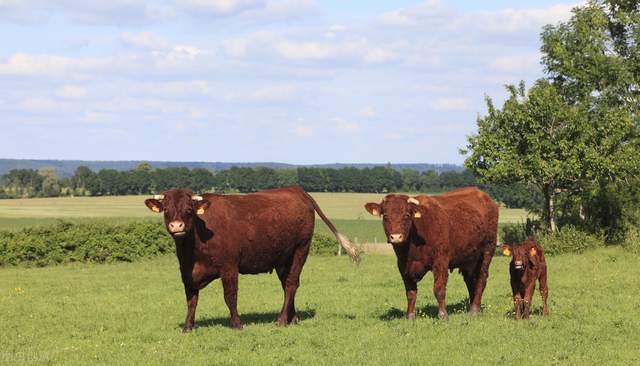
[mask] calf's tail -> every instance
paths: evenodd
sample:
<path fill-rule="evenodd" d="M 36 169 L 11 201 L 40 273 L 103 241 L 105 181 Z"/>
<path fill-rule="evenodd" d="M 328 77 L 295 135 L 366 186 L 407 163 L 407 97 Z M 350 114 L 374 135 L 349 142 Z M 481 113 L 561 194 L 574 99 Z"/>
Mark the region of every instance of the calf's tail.
<path fill-rule="evenodd" d="M 332 232 L 341 246 L 345 251 L 349 255 L 353 262 L 359 263 L 361 259 L 361 252 L 356 246 L 351 243 L 349 239 L 338 231 L 331 221 L 327 218 L 318 205 L 314 199 L 306 192 L 302 190 L 303 194 L 310 202 L 313 206 L 314 209 Z"/>

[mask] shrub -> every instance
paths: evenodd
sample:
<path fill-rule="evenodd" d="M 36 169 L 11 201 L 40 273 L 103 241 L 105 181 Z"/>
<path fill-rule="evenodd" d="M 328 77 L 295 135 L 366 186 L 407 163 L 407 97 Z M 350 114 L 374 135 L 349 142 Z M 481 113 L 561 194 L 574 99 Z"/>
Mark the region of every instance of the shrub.
<path fill-rule="evenodd" d="M 565 226 L 556 233 L 548 234 L 542 234 L 538 236 L 538 242 L 545 248 L 545 254 L 554 255 L 569 253 L 583 253 L 585 250 L 604 246 L 604 238 L 600 235 L 588 234 L 572 226 Z"/>
<path fill-rule="evenodd" d="M 322 234 L 314 233 L 310 250 L 310 255 L 337 255 L 339 245 L 336 239 L 332 237 Z"/>
<path fill-rule="evenodd" d="M 506 224 L 501 227 L 501 242 L 511 244 L 521 242 L 525 240 L 529 237 L 535 235 L 536 231 L 539 231 L 539 221 L 527 218 L 526 222 L 522 223 L 518 223 Z"/>
<path fill-rule="evenodd" d="M 629 228 L 627 232 L 625 240 L 623 244 L 624 248 L 632 253 L 636 254 L 640 254 L 640 229 L 634 226 Z"/>
<path fill-rule="evenodd" d="M 174 243 L 157 221 L 138 221 L 127 223 L 107 223 L 101 222 L 77 224 L 66 222 L 60 222 L 51 226 L 32 228 L 27 228 L 17 232 L 0 231 L 0 266 L 11 265 L 27 265 L 44 266 L 54 264 L 73 262 L 96 262 L 101 263 L 108 262 L 125 261 L 129 262 L 174 251 Z"/>

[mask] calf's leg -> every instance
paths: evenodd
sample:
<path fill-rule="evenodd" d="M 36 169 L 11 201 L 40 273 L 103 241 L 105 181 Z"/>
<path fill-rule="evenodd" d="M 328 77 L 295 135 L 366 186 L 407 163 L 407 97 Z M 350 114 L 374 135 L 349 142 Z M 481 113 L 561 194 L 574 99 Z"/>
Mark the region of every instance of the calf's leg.
<path fill-rule="evenodd" d="M 530 283 L 529 284 L 528 283 L 525 291 L 524 300 L 524 313 L 523 315 L 525 319 L 528 319 L 530 315 L 530 310 L 532 298 L 535 291 L 535 279 L 531 279 Z"/>
<path fill-rule="evenodd" d="M 221 278 L 223 286 L 224 298 L 230 312 L 230 322 L 231 328 L 237 329 L 241 329 L 242 326 L 237 309 L 238 276 L 238 272 L 237 268 L 232 268 L 221 271 Z"/>
<path fill-rule="evenodd" d="M 546 268 L 544 268 L 541 274 L 539 279 L 540 287 L 540 291 L 543 303 L 543 316 L 547 316 L 548 314 L 548 307 L 547 302 L 548 294 L 547 277 L 547 273 Z"/>

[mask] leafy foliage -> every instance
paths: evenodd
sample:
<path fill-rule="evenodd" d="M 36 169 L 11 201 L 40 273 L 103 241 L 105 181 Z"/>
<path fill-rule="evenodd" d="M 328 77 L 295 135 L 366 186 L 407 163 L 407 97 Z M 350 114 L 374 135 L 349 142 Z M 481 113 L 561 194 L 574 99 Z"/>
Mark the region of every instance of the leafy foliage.
<path fill-rule="evenodd" d="M 600 236 L 587 233 L 584 231 L 571 226 L 565 226 L 555 233 L 550 233 L 542 234 L 537 237 L 538 241 L 545 249 L 545 254 L 550 256 L 569 253 L 580 254 L 587 250 L 604 246 L 604 239 L 600 234 Z"/>

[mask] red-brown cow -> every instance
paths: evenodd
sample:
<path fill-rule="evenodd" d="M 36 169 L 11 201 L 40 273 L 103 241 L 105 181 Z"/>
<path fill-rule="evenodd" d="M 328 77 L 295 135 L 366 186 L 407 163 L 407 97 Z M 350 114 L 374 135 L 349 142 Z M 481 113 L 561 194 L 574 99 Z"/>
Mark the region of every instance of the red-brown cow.
<path fill-rule="evenodd" d="M 342 246 L 354 260 L 358 258 L 358 252 L 346 238 L 340 234 L 311 197 L 298 186 L 243 195 L 227 195 L 207 194 L 195 197 L 190 190 L 178 189 L 168 191 L 144 202 L 153 212 L 164 212 L 165 225 L 168 232 L 174 239 L 187 301 L 187 313 L 183 332 L 193 329 L 199 291 L 216 278 L 222 278 L 224 298 L 230 312 L 232 328 L 242 328 L 237 308 L 238 275 L 270 272 L 275 269 L 284 289 L 284 303 L 277 320 L 278 326 L 296 322 L 295 297 L 300 275 L 308 254 L 315 224 L 314 209 L 335 235 Z"/>
<path fill-rule="evenodd" d="M 418 196 L 414 198 L 404 195 L 387 195 L 381 203 L 368 203 L 364 206 L 371 215 L 383 216 L 383 224 L 388 240 L 393 246 L 397 259 L 397 264 L 405 286 L 408 303 L 407 310 L 407 319 L 415 318 L 415 306 L 417 291 L 417 284 L 429 270 L 433 270 L 434 282 L 434 293 L 438 303 L 439 319 L 447 319 L 445 300 L 448 271 L 454 268 L 459 268 L 468 289 L 471 313 L 480 312 L 481 300 L 488 276 L 488 270 L 496 247 L 498 216 L 498 207 L 488 195 L 476 188 L 464 188 L 436 196 Z"/>
<path fill-rule="evenodd" d="M 539 281 L 540 287 L 540 291 L 543 302 L 543 316 L 548 316 L 548 310 L 547 300 L 548 296 L 547 275 L 547 268 L 544 253 L 544 249 L 538 244 L 534 238 L 530 237 L 525 241 L 521 243 L 509 244 L 504 244 L 502 248 L 504 256 L 513 256 L 510 265 L 510 279 L 512 290 L 515 309 L 515 319 L 520 319 L 521 315 L 522 307 L 524 307 L 523 315 L 525 319 L 529 318 L 531 302 L 535 288 L 535 281 Z"/>

